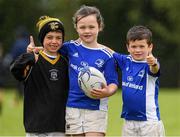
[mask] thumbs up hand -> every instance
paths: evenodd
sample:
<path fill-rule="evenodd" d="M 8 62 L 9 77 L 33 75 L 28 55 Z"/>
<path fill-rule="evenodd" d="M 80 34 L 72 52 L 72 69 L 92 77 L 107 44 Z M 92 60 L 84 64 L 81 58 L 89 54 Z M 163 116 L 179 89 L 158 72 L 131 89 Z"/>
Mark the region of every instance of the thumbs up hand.
<path fill-rule="evenodd" d="M 27 52 L 30 53 L 32 52 L 37 53 L 41 50 L 43 50 L 43 47 L 36 47 L 34 41 L 33 36 L 30 36 L 30 42 L 27 48 Z"/>
<path fill-rule="evenodd" d="M 33 36 L 30 36 L 30 42 L 28 46 L 27 47 L 27 52 L 29 53 L 33 52 L 33 51 L 35 47 L 34 40 L 33 41 Z"/>
<path fill-rule="evenodd" d="M 157 65 L 157 59 L 153 56 L 154 55 L 150 52 L 148 56 L 147 55 L 146 60 L 149 66 L 153 66 Z"/>
<path fill-rule="evenodd" d="M 32 53 L 33 51 L 35 58 L 35 62 L 37 62 L 38 58 L 37 52 L 38 54 L 40 50 L 43 50 L 43 47 L 36 47 L 34 41 L 33 36 L 30 36 L 30 42 L 28 46 L 27 47 L 27 53 Z"/>

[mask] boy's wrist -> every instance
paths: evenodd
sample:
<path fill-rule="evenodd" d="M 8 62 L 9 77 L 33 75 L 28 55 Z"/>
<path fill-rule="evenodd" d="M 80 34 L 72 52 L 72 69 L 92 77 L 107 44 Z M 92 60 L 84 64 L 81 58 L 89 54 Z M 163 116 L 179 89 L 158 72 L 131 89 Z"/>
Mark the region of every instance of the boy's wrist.
<path fill-rule="evenodd" d="M 158 65 L 158 61 L 156 57 L 155 62 L 152 66 L 154 67 Z"/>

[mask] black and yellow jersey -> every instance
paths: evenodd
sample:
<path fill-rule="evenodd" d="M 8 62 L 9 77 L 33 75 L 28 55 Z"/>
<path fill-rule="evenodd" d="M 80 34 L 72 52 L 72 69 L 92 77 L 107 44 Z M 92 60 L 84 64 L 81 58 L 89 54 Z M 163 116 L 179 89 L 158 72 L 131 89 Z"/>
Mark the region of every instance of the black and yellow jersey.
<path fill-rule="evenodd" d="M 11 72 L 15 75 L 21 75 L 21 81 L 23 78 L 25 87 L 24 88 L 24 124 L 26 132 L 36 132 L 40 133 L 47 132 L 65 132 L 65 111 L 66 103 L 68 92 L 68 82 L 69 84 L 68 75 L 68 63 L 65 57 L 59 54 L 55 59 L 51 59 L 41 52 L 38 56 L 38 60 L 35 62 L 34 54 L 26 53 L 22 55 L 15 61 L 11 65 Z M 28 65 L 28 70 L 27 68 Z"/>

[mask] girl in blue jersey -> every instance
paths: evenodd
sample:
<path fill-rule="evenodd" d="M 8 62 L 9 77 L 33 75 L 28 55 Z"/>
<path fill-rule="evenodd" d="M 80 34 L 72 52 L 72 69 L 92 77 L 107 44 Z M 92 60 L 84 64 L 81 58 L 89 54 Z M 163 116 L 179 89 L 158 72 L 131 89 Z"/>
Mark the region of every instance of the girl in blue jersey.
<path fill-rule="evenodd" d="M 152 39 L 152 32 L 147 28 L 143 26 L 134 26 L 128 31 L 127 36 L 127 49 L 130 55 L 124 55 L 116 53 L 112 54 L 117 61 L 118 65 L 122 72 L 122 91 L 123 105 L 121 117 L 125 119 L 124 124 L 122 130 L 122 136 L 165 136 L 163 123 L 160 119 L 159 107 L 158 102 L 159 81 L 160 71 L 160 67 L 159 63 L 155 57 L 153 56 L 151 52 L 153 48 Z"/>
<path fill-rule="evenodd" d="M 103 19 L 99 11 L 96 7 L 85 6 L 83 5 L 75 14 L 73 18 L 75 28 L 79 36 L 78 40 L 72 40 L 63 44 L 63 46 L 60 51 L 68 57 L 69 61 L 69 76 L 70 82 L 69 93 L 66 110 L 66 134 L 74 136 L 105 136 L 107 125 L 107 121 L 108 97 L 114 94 L 117 89 L 118 81 L 118 76 L 115 67 L 114 59 L 111 53 L 107 50 L 105 46 L 97 42 L 98 33 L 103 30 L 104 22 L 103 24 Z M 83 91 L 80 88 L 78 84 L 78 75 L 81 69 L 88 66 L 91 66 L 96 68 L 101 71 L 104 75 L 107 81 L 107 85 L 103 85 L 102 89 L 92 91 L 92 95 L 98 99 L 92 99 L 85 95 Z M 33 47 L 29 45 L 27 50 L 32 51 Z"/>
<path fill-rule="evenodd" d="M 102 30 L 104 25 L 102 16 L 97 8 L 83 5 L 75 14 L 73 18 L 75 28 L 79 36 L 78 40 L 74 41 L 65 42 L 62 48 L 63 52 L 68 56 L 69 60 L 69 69 L 70 87 L 66 111 L 66 134 L 76 136 L 105 136 L 107 124 L 107 119 L 108 99 L 107 97 L 115 93 L 117 89 L 118 79 L 117 73 L 115 67 L 114 59 L 111 53 L 107 50 L 106 50 L 105 46 L 97 42 L 98 34 Z M 83 93 L 78 84 L 78 73 L 82 68 L 87 66 L 91 66 L 96 68 L 101 71 L 104 75 L 107 82 L 107 87 L 105 84 L 102 90 L 93 90 L 92 94 L 96 99 L 92 99 L 88 97 Z"/>

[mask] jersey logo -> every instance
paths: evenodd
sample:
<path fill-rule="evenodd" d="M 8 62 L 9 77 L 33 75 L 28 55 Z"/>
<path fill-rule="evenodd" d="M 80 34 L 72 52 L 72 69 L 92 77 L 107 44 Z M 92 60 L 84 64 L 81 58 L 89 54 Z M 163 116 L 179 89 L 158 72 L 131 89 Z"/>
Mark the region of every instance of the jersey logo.
<path fill-rule="evenodd" d="M 105 61 L 101 59 L 97 59 L 95 62 L 95 63 L 99 68 L 103 66 L 104 62 Z"/>
<path fill-rule="evenodd" d="M 55 81 L 59 80 L 58 79 L 58 70 L 56 69 L 51 69 L 50 71 L 49 69 L 50 75 L 50 80 Z"/>
<path fill-rule="evenodd" d="M 142 78 L 144 76 L 145 72 L 144 70 L 141 70 L 138 75 L 138 76 Z"/>
<path fill-rule="evenodd" d="M 79 57 L 78 52 L 77 52 L 73 54 L 73 57 Z"/>
<path fill-rule="evenodd" d="M 84 67 L 88 67 L 88 63 L 84 61 L 80 61 L 82 62 L 80 64 Z"/>
<path fill-rule="evenodd" d="M 127 79 L 129 81 L 133 81 L 133 77 L 132 76 L 128 76 Z"/>

